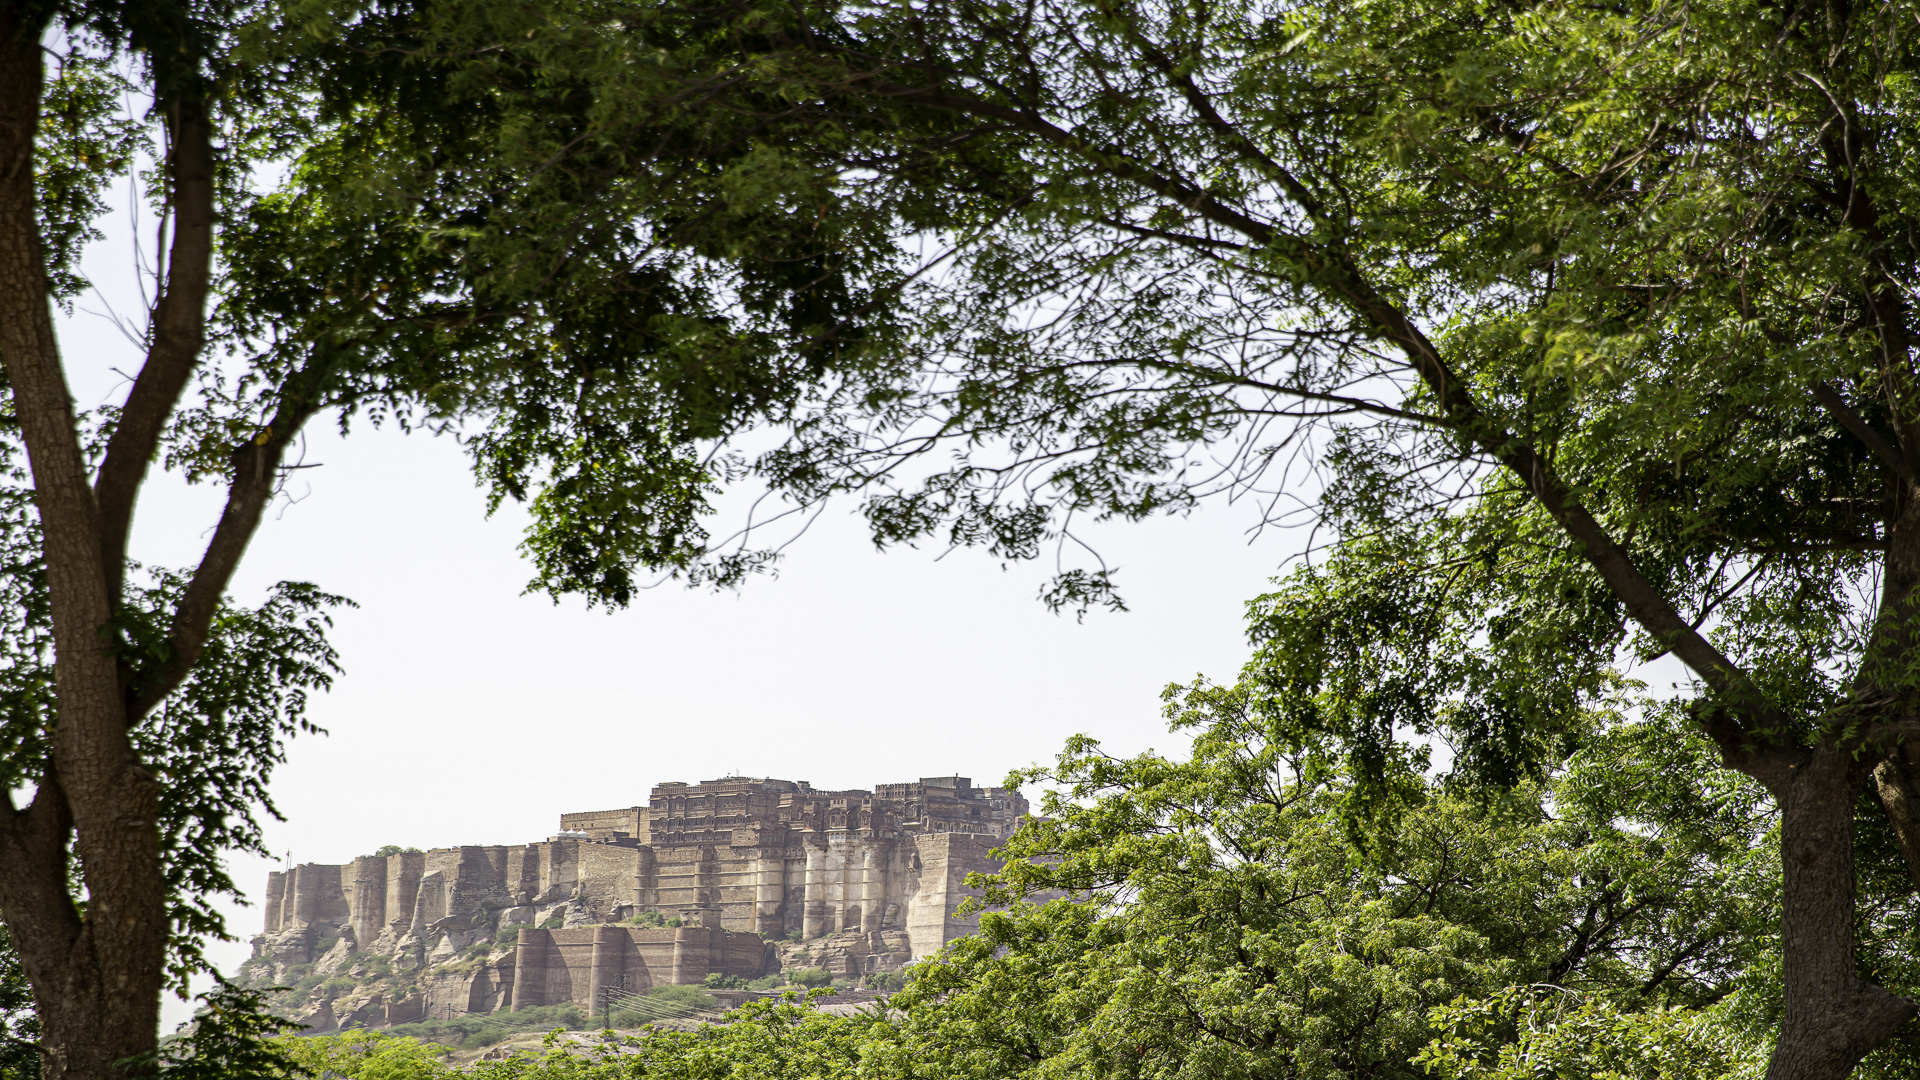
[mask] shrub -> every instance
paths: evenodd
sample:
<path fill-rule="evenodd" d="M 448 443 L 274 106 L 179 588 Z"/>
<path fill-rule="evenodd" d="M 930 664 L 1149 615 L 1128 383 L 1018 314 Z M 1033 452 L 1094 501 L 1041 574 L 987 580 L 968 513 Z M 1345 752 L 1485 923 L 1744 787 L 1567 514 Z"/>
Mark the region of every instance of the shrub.
<path fill-rule="evenodd" d="M 688 1011 L 710 1010 L 717 1007 L 717 1001 L 701 987 L 695 986 L 668 985 L 653 987 L 647 992 L 646 997 L 649 1001 L 663 1002 L 686 1007 Z"/>
<path fill-rule="evenodd" d="M 515 945 L 518 939 L 519 927 L 511 927 L 502 930 L 496 935 L 493 941 L 493 946 L 497 948 L 502 947 L 509 947 Z"/>
<path fill-rule="evenodd" d="M 893 972 L 878 972 L 866 976 L 864 983 L 869 989 L 880 990 L 895 990 L 900 988 L 904 985 L 905 979 L 901 973 Z"/>
<path fill-rule="evenodd" d="M 556 915 L 549 918 L 540 924 L 540 928 L 545 929 L 559 929 L 563 927 L 564 923 L 564 916 Z"/>
<path fill-rule="evenodd" d="M 773 974 L 748 982 L 746 988 L 757 991 L 764 991 L 773 990 L 785 985 L 785 976 L 778 974 Z"/>
<path fill-rule="evenodd" d="M 505 1030 L 482 1031 L 468 1036 L 461 1040 L 460 1047 L 468 1050 L 481 1049 L 503 1041 L 515 1032 Z"/>
<path fill-rule="evenodd" d="M 307 1076 L 346 1080 L 689 1080 L 718 1077 L 759 1080 L 858 1080 L 862 1077 L 908 1075 L 904 1059 L 884 1029 L 875 1027 L 870 1018 L 829 1015 L 797 1004 L 768 1001 L 751 1004 L 733 1015 L 736 1022 L 689 1032 L 656 1029 L 641 1038 L 643 1058 L 614 1057 L 606 1048 L 581 1046 L 553 1047 L 543 1056 L 528 1055 L 514 1062 L 480 1064 L 467 1071 L 446 1063 L 447 1049 L 380 1032 L 357 1032 L 279 1039 Z M 477 1050 L 492 1033 L 474 1033 L 459 1040 Z M 882 1072 L 872 1072 L 866 1059 L 882 1054 Z M 928 1072 L 922 1075 L 964 1075 Z"/>
<path fill-rule="evenodd" d="M 788 981 L 796 985 L 809 988 L 823 987 L 831 984 L 833 980 L 832 974 L 826 968 L 796 968 L 787 973 Z"/>
<path fill-rule="evenodd" d="M 548 1031 L 558 1028 L 585 1030 L 593 1026 L 591 1019 L 575 1006 L 570 1004 L 527 1009 L 516 1012 L 493 1014 L 472 1014 L 447 1020 L 427 1020 L 393 1026 L 385 1031 L 387 1035 L 417 1039 L 427 1042 L 473 1049 L 489 1046 L 517 1033 L 532 1031 Z M 382 1080 L 387 1080 L 387 1073 L 378 1073 Z M 411 1074 L 400 1074 L 411 1080 Z"/>
<path fill-rule="evenodd" d="M 386 1031 L 357 1030 L 336 1035 L 282 1038 L 279 1043 L 300 1067 L 300 1075 L 351 1078 L 379 1077 L 383 1080 L 427 1080 L 456 1076 L 444 1063 L 445 1049 Z"/>
<path fill-rule="evenodd" d="M 421 853 L 421 849 L 414 847 L 403 847 L 396 845 L 389 844 L 382 846 L 374 852 L 372 857 L 382 858 L 405 853 Z"/>
<path fill-rule="evenodd" d="M 666 917 L 656 910 L 642 910 L 626 920 L 627 925 L 647 927 L 663 927 L 669 924 Z"/>
<path fill-rule="evenodd" d="M 793 930 L 786 933 L 785 940 L 792 942 L 798 942 L 803 940 L 803 932 L 799 930 Z"/>
<path fill-rule="evenodd" d="M 715 972 L 707 974 L 702 985 L 709 989 L 738 989 L 743 988 L 747 985 L 746 980 L 722 973 Z"/>

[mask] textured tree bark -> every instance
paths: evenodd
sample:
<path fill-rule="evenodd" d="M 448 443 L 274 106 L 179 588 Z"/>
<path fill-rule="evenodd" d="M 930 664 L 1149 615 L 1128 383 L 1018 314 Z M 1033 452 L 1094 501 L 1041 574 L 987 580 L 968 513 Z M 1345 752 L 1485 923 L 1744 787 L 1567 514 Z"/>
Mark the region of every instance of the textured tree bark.
<path fill-rule="evenodd" d="M 1914 752 L 1919 748 L 1909 744 L 1897 748 L 1873 770 L 1876 793 L 1900 844 L 1909 875 L 1916 888 L 1920 890 L 1920 788 L 1916 788 Z"/>
<path fill-rule="evenodd" d="M 1774 774 L 1768 784 L 1781 810 L 1783 878 L 1782 934 L 1785 1011 L 1780 1034 L 1766 1074 L 1767 1080 L 1844 1080 L 1865 1055 L 1915 1014 L 1914 1003 L 1859 978 L 1854 948 L 1855 888 L 1853 821 L 1855 800 L 1866 771 L 1850 749 L 1828 743 Z"/>
<path fill-rule="evenodd" d="M 0 903 L 33 990 L 43 1026 L 42 1071 L 49 1080 L 105 1080 L 126 1075 L 115 1062 L 151 1050 L 156 1042 L 168 928 L 157 817 L 158 783 L 138 765 L 128 733 L 128 717 L 110 625 L 109 576 L 103 568 L 95 502 L 60 361 L 49 305 L 36 213 L 33 150 L 43 83 L 40 38 L 45 25 L 10 7 L 0 11 L 0 349 L 27 453 L 40 517 L 55 644 L 55 691 L 59 709 L 48 768 L 28 809 L 16 812 L 8 802 L 0 822 Z M 68 891 L 68 835 L 88 894 L 84 919 Z"/>

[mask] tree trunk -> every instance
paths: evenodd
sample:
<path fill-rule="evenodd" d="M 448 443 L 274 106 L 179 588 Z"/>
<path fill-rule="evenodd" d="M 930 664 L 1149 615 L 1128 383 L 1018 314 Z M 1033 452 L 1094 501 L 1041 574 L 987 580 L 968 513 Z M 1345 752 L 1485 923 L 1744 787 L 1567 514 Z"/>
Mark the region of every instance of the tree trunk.
<path fill-rule="evenodd" d="M 54 631 L 56 720 L 51 733 L 51 753 L 31 804 L 24 811 L 0 801 L 0 905 L 30 983 L 43 1027 L 42 1060 L 46 1080 L 120 1080 L 128 1074 L 114 1063 L 155 1048 L 169 928 L 158 827 L 158 782 L 140 767 L 131 744 L 92 490 L 54 334 L 36 209 L 33 145 L 40 118 L 43 73 L 40 40 L 49 6 L 36 23 L 15 6 L 0 9 L 0 353 L 27 454 L 42 528 L 46 578 Z M 69 890 L 71 859 L 80 865 L 87 900 L 83 916 Z"/>
<path fill-rule="evenodd" d="M 1920 763 L 1915 760 L 1920 744 L 1908 743 L 1894 748 L 1874 771 L 1876 794 L 1898 840 L 1909 875 L 1916 889 L 1920 889 L 1920 783 L 1915 782 L 1920 775 Z"/>
<path fill-rule="evenodd" d="M 1854 948 L 1855 886 L 1853 819 L 1856 798 L 1866 775 L 1864 765 L 1849 749 L 1826 742 L 1765 779 L 1780 807 L 1783 871 L 1782 934 L 1785 1011 L 1779 1037 L 1766 1074 L 1767 1080 L 1845 1080 L 1863 1057 L 1916 1013 L 1914 1003 L 1859 978 Z"/>

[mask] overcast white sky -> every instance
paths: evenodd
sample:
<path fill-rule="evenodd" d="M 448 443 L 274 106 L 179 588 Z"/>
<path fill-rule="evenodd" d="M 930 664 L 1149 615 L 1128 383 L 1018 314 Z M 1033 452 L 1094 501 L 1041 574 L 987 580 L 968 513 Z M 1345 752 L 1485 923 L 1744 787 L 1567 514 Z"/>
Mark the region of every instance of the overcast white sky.
<path fill-rule="evenodd" d="M 325 425 L 310 431 L 308 462 L 291 489 L 303 499 L 269 516 L 237 580 L 236 598 L 252 603 L 277 579 L 310 580 L 361 605 L 339 615 L 335 638 L 347 673 L 310 713 L 331 734 L 297 740 L 272 789 L 286 822 L 268 828 L 270 847 L 298 862 L 343 862 L 388 843 L 425 847 L 532 842 L 556 831 L 560 812 L 640 805 L 655 782 L 758 774 L 849 788 L 953 772 L 997 783 L 1010 768 L 1050 758 L 1071 733 L 1090 733 L 1117 751 L 1179 748 L 1158 714 L 1161 687 L 1200 674 L 1230 680 L 1245 655 L 1241 610 L 1305 537 L 1273 530 L 1249 547 L 1254 508 L 1211 505 L 1193 516 L 1098 530 L 1101 554 L 1118 567 L 1130 613 L 1053 616 L 1035 599 L 1045 567 L 1000 565 L 974 552 L 874 551 L 850 505 L 828 515 L 791 549 L 779 575 L 723 595 L 670 585 L 642 594 L 629 610 L 608 614 L 521 593 L 529 571 L 516 552 L 523 517 L 509 508 L 491 520 L 452 440 L 363 430 L 343 442 Z M 109 302 L 124 314 L 140 311 L 124 218 L 87 262 L 101 294 L 83 298 L 61 332 L 78 406 L 118 401 L 139 354 L 99 312 Z M 196 560 L 218 511 L 218 490 L 152 483 L 135 524 L 134 558 L 181 567 Z M 229 914 L 241 942 L 213 950 L 227 971 L 244 959 L 262 918 L 257 906 Z M 275 861 L 238 858 L 236 879 L 257 894 Z M 169 1001 L 167 1027 L 187 1017 L 187 1006 Z"/>

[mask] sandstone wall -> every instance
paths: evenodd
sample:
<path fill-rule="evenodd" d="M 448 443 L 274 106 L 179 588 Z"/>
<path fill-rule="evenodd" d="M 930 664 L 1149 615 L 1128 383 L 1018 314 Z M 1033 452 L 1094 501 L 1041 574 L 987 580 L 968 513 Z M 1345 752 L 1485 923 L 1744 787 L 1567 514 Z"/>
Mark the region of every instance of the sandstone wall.
<path fill-rule="evenodd" d="M 909 936 L 913 958 L 917 960 L 933 954 L 947 942 L 972 932 L 978 918 L 962 918 L 955 913 L 969 894 L 964 882 L 969 873 L 993 873 L 999 865 L 987 854 L 999 841 L 964 833 L 939 833 L 914 837 L 918 865 L 916 893 L 908 900 L 905 928 Z"/>
<path fill-rule="evenodd" d="M 575 842 L 573 855 L 577 861 L 577 886 L 596 912 L 604 918 L 613 919 L 618 908 L 638 909 L 643 888 L 643 868 L 652 865 L 651 851 L 634 846 Z"/>
<path fill-rule="evenodd" d="M 383 906 L 376 922 L 385 930 L 401 931 L 409 926 L 417 898 L 420 882 L 425 870 L 426 854 L 419 852 L 409 852 L 387 856 L 386 890 Z"/>
<path fill-rule="evenodd" d="M 596 1012 L 605 1004 L 602 992 L 637 993 L 656 985 L 697 984 L 714 972 L 751 980 L 763 975 L 767 966 L 767 947 L 757 935 L 701 926 L 654 928 L 600 925 L 565 929 L 522 928 L 513 956 L 510 999 L 513 1010 L 569 1003 Z"/>
<path fill-rule="evenodd" d="M 283 914 L 282 908 L 286 892 L 288 874 L 280 871 L 269 871 L 262 905 L 265 919 L 264 932 L 271 934 L 282 930 Z"/>
<path fill-rule="evenodd" d="M 890 837 L 841 830 L 800 832 L 785 836 L 766 830 L 740 830 L 741 845 L 698 845 L 660 851 L 647 847 L 564 839 L 517 848 L 473 846 L 359 859 L 342 867 L 311 863 L 268 875 L 265 928 L 269 934 L 314 926 L 321 937 L 337 936 L 344 925 L 362 947 L 385 936 L 430 935 L 441 923 L 470 921 L 476 913 L 580 899 L 595 921 L 613 922 L 645 909 L 772 938 L 905 928 L 912 937 L 914 957 L 924 957 L 973 926 L 952 914 L 965 897 L 965 875 L 996 869 L 987 854 L 998 838 L 965 833 L 935 833 Z"/>
<path fill-rule="evenodd" d="M 647 808 L 639 806 L 614 810 L 562 814 L 560 827 L 563 832 L 581 832 L 596 840 L 632 838 L 644 845 L 650 843 L 647 822 Z"/>

